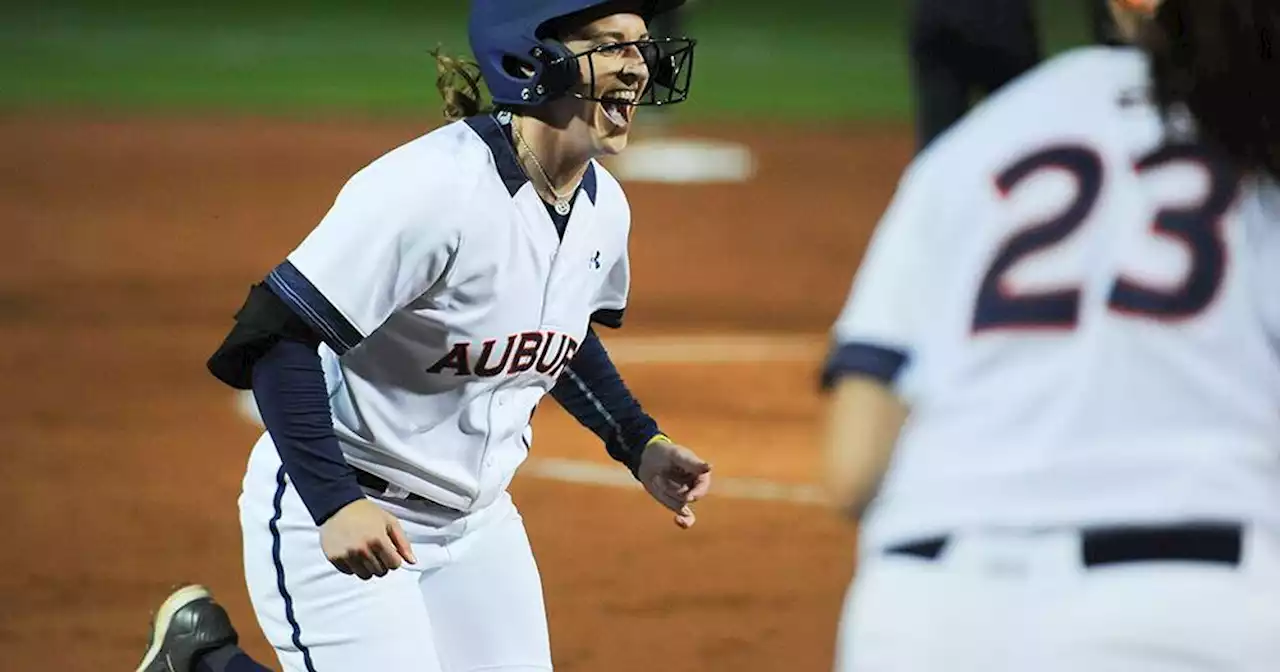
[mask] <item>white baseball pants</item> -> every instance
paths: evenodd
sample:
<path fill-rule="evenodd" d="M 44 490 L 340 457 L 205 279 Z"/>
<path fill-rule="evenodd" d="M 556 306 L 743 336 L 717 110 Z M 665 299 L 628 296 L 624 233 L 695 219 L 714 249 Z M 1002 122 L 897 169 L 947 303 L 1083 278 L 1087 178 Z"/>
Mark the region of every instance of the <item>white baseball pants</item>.
<path fill-rule="evenodd" d="M 251 455 L 240 500 L 246 582 L 261 627 L 287 672 L 348 672 L 371 670 L 402 672 L 544 672 L 552 669 L 547 623 L 539 573 L 520 516 L 508 495 L 483 510 L 437 526 L 386 505 L 401 521 L 419 563 L 367 581 L 337 572 L 321 551 L 319 532 L 285 473 L 270 438 L 264 434 Z"/>
<path fill-rule="evenodd" d="M 1280 536 L 1246 527 L 1238 563 L 1162 559 L 1085 563 L 1080 532 L 1065 531 L 964 533 L 950 536 L 934 557 L 866 551 L 845 602 L 837 643 L 836 672 L 1272 672 L 1280 667 Z M 1157 553 L 1177 551 L 1176 539 L 1146 544 Z M 1141 543 L 1115 546 L 1115 554 L 1141 553 Z"/>

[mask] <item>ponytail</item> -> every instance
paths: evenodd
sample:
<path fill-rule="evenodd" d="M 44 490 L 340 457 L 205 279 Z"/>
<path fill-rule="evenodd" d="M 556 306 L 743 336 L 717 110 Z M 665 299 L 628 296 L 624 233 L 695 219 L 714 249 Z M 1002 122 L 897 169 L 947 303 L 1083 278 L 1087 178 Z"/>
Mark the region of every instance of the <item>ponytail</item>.
<path fill-rule="evenodd" d="M 489 108 L 484 105 L 479 67 L 476 63 L 465 59 L 451 57 L 443 53 L 441 48 L 430 51 L 436 62 L 437 76 L 436 87 L 443 101 L 443 115 L 447 121 L 455 121 L 487 112 Z"/>
<path fill-rule="evenodd" d="M 1280 62 L 1275 51 L 1280 49 L 1280 0 L 1164 0 L 1153 19 L 1144 26 L 1139 42 L 1151 57 L 1155 98 L 1167 115 L 1183 108 L 1196 120 L 1201 137 L 1224 150 L 1243 170 L 1263 172 L 1280 179 Z"/>

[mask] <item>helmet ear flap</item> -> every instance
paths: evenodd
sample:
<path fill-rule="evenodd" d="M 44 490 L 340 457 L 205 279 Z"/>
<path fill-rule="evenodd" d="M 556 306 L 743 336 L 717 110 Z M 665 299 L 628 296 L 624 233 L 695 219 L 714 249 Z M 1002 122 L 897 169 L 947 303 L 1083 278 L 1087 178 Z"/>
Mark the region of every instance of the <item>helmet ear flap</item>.
<path fill-rule="evenodd" d="M 581 82 L 579 58 L 565 45 L 557 40 L 544 39 L 540 49 L 535 49 L 533 56 L 540 61 L 542 73 L 537 82 L 536 99 L 542 101 L 557 99 L 568 93 Z"/>

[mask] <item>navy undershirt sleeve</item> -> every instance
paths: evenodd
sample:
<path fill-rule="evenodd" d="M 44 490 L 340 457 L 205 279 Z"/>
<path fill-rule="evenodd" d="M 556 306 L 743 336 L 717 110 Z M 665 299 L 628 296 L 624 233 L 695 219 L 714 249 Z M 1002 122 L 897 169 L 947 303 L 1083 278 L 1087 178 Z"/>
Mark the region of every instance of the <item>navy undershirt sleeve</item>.
<path fill-rule="evenodd" d="M 321 524 L 344 506 L 364 497 L 353 470 L 345 461 L 333 428 L 327 390 L 319 356 L 314 345 L 291 340 L 279 340 L 254 365 L 252 378 L 254 395 L 264 424 L 271 436 L 287 473 L 316 524 Z"/>
<path fill-rule="evenodd" d="M 656 421 L 645 412 L 626 386 L 595 331 L 590 328 L 583 342 L 551 392 L 552 397 L 581 424 L 589 429 L 603 440 L 609 455 L 626 466 L 634 475 L 637 471 L 641 454 L 646 444 L 660 432 Z"/>

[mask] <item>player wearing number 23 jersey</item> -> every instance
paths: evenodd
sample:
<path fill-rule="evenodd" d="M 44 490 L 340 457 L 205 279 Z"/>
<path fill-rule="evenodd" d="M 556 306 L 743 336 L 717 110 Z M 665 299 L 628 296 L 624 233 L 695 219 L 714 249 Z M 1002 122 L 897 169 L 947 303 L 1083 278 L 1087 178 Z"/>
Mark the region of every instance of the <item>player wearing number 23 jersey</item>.
<path fill-rule="evenodd" d="M 1280 437 L 1280 198 L 1263 142 L 1239 142 L 1246 116 L 1275 101 L 1232 100 L 1230 87 L 1212 79 L 1221 99 L 1206 103 L 1202 87 L 1183 96 L 1166 68 L 1210 58 L 1203 41 L 1216 37 L 1237 42 L 1233 68 L 1247 78 L 1249 65 L 1276 73 L 1253 31 L 1274 28 L 1232 0 L 1167 1 L 1149 30 L 1160 29 L 1167 49 L 1088 48 L 1054 59 L 988 101 L 911 165 L 876 232 L 835 331 L 825 379 L 834 388 L 828 455 L 835 494 L 860 518 L 861 561 L 841 626 L 840 670 L 1256 670 L 1280 660 Z M 1229 128 L 1211 113 L 1223 107 L 1238 118 Z"/>

